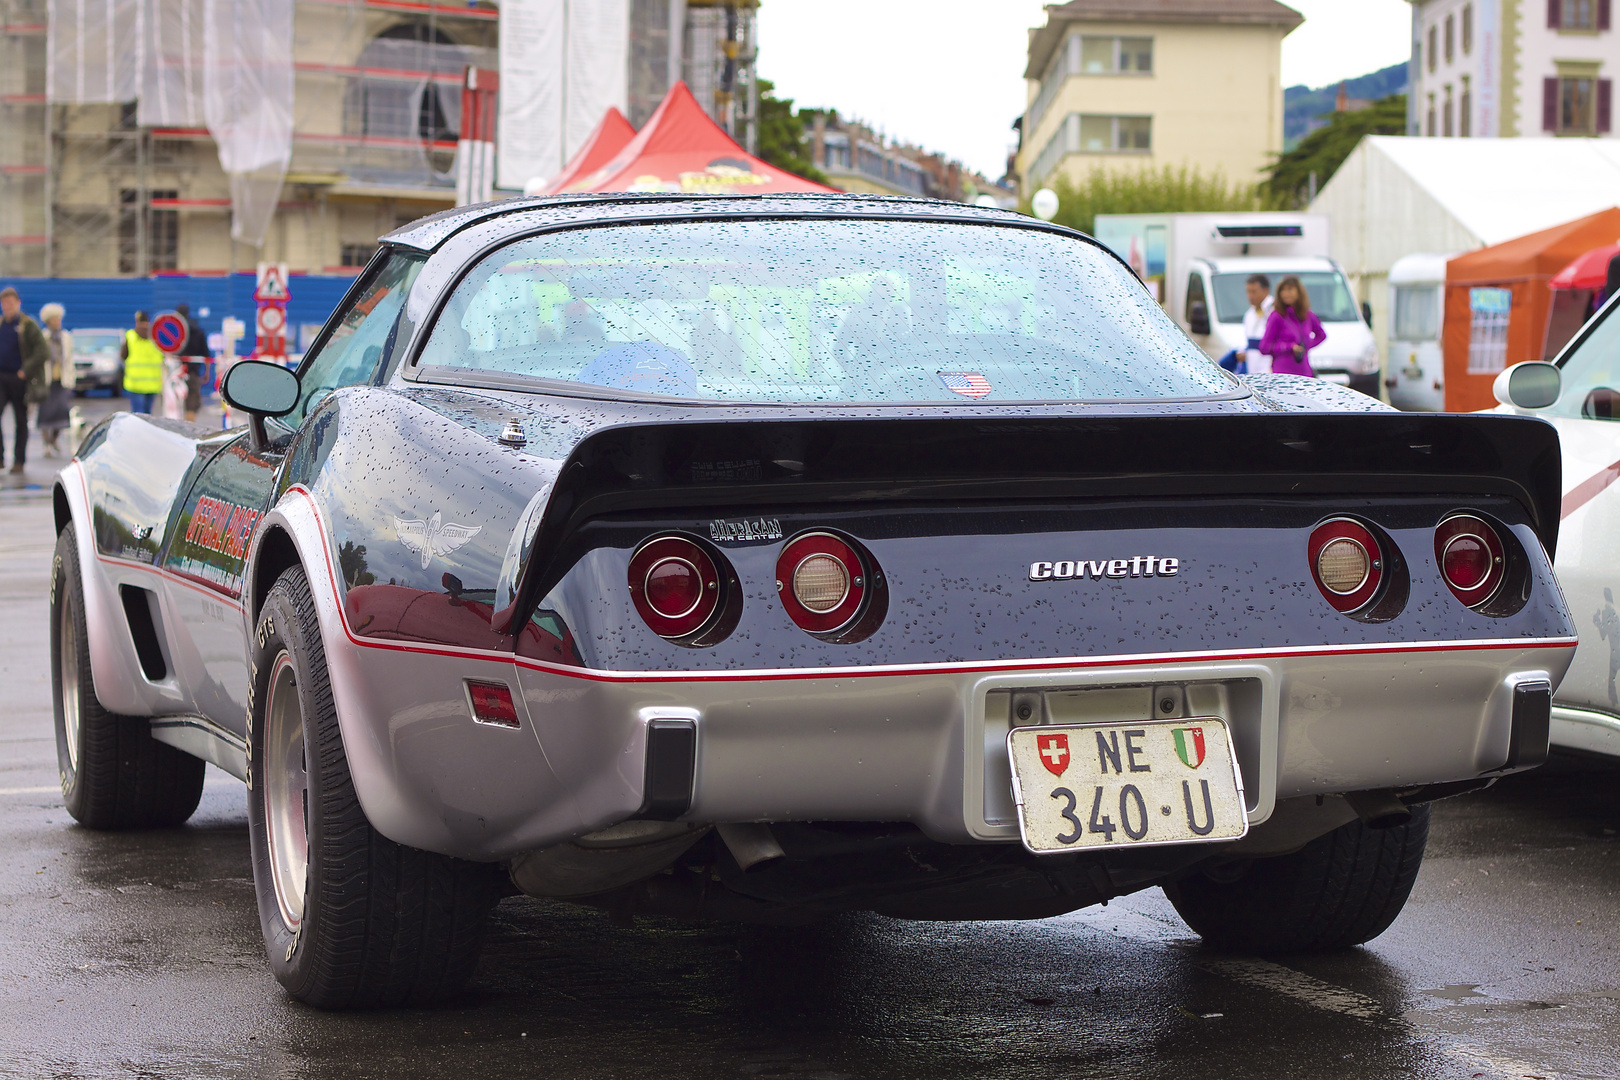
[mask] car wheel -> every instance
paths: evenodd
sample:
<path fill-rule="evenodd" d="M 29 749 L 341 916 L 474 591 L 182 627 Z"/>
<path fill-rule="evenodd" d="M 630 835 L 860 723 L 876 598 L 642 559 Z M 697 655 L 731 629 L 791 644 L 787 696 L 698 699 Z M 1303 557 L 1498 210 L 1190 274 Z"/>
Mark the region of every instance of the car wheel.
<path fill-rule="evenodd" d="M 94 690 L 75 525 L 69 524 L 59 534 L 54 556 L 50 596 L 53 703 L 60 778 L 66 810 L 82 825 L 99 829 L 174 827 L 186 821 L 197 808 L 203 787 L 205 762 L 152 738 L 148 718 L 113 714 L 102 708 Z"/>
<path fill-rule="evenodd" d="M 1254 860 L 1245 867 L 1230 863 L 1208 870 L 1196 870 L 1164 887 L 1180 916 L 1211 946 L 1236 951 L 1260 953 L 1312 952 L 1353 946 L 1374 939 L 1392 924 L 1407 900 L 1421 864 L 1429 828 L 1430 807 L 1413 807 L 1410 822 L 1393 828 L 1373 829 L 1356 820 L 1308 843 L 1303 849 L 1285 856 Z"/>
<path fill-rule="evenodd" d="M 273 974 L 292 997 L 319 1008 L 421 1005 L 459 992 L 475 968 L 487 914 L 497 896 L 497 868 L 397 845 L 373 830 L 358 801 L 342 742 L 312 594 L 301 568 L 285 570 L 267 596 L 252 645 L 248 799 L 252 863 L 262 932 Z"/>

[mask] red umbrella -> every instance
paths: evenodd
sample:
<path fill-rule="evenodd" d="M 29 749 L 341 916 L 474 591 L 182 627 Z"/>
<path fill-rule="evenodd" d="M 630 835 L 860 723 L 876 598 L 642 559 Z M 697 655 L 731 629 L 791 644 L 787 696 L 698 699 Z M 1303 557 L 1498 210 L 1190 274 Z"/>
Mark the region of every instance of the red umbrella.
<path fill-rule="evenodd" d="M 1589 251 L 1576 258 L 1550 280 L 1549 287 L 1559 290 L 1598 290 L 1603 288 L 1607 281 L 1607 270 L 1610 260 L 1620 252 L 1620 242 Z"/>

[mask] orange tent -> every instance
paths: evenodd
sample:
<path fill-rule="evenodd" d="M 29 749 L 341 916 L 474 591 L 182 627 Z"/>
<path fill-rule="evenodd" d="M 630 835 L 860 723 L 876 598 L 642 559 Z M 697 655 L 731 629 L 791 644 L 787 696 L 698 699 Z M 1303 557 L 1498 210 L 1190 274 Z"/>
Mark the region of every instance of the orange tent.
<path fill-rule="evenodd" d="M 1496 405 L 1491 386 L 1498 371 L 1517 362 L 1543 359 L 1552 295 L 1547 283 L 1578 255 L 1620 237 L 1620 207 L 1455 257 L 1447 263 L 1442 349 L 1444 354 L 1445 408 L 1449 411 L 1474 411 Z"/>
<path fill-rule="evenodd" d="M 551 181 L 540 194 L 550 195 L 569 190 L 579 180 L 592 174 L 611 161 L 636 135 L 635 129 L 617 107 L 610 106 L 595 129 L 558 176 Z"/>
<path fill-rule="evenodd" d="M 774 167 L 747 153 L 703 111 L 684 82 L 677 82 L 638 134 L 608 164 L 560 189 L 548 189 L 548 193 L 575 192 L 697 192 L 731 194 L 750 194 L 788 192 L 830 192 L 834 190 Z"/>

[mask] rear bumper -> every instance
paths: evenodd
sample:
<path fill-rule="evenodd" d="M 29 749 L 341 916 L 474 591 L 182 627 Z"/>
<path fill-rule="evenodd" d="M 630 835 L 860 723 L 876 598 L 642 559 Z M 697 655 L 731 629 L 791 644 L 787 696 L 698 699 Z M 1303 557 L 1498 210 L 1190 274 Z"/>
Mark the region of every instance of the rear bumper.
<path fill-rule="evenodd" d="M 684 720 L 696 733 L 687 821 L 907 821 L 940 842 L 1015 842 L 1004 749 L 1011 700 L 1035 698 L 1055 723 L 1076 707 L 1123 719 L 1205 714 L 1222 709 L 1234 732 L 1253 824 L 1266 820 L 1279 798 L 1369 789 L 1406 788 L 1495 774 L 1514 757 L 1514 690 L 1520 683 L 1558 682 L 1573 655 L 1570 645 L 1544 641 L 1398 645 L 1224 656 L 1128 657 L 966 670 L 946 666 L 899 671 L 660 673 L 642 677 L 517 665 L 497 656 L 380 648 L 351 639 L 339 655 L 329 650 L 357 787 L 372 823 L 397 842 L 467 858 L 496 860 L 603 829 L 647 808 L 648 725 Z M 502 679 L 516 692 L 522 724 L 516 731 L 473 723 L 462 687 L 464 678 Z M 1175 711 L 1156 711 L 1170 697 Z"/>

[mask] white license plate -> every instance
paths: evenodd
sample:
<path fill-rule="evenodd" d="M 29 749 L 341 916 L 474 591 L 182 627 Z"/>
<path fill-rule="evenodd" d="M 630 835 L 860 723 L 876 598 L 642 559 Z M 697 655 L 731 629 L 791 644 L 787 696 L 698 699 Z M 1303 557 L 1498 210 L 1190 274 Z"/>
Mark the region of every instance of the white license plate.
<path fill-rule="evenodd" d="M 1240 775 L 1227 726 L 1219 717 L 1200 717 L 1187 720 L 1016 727 L 1009 732 L 1008 747 L 1022 839 L 1029 851 L 1039 853 L 1237 839 L 1248 830 Z"/>

